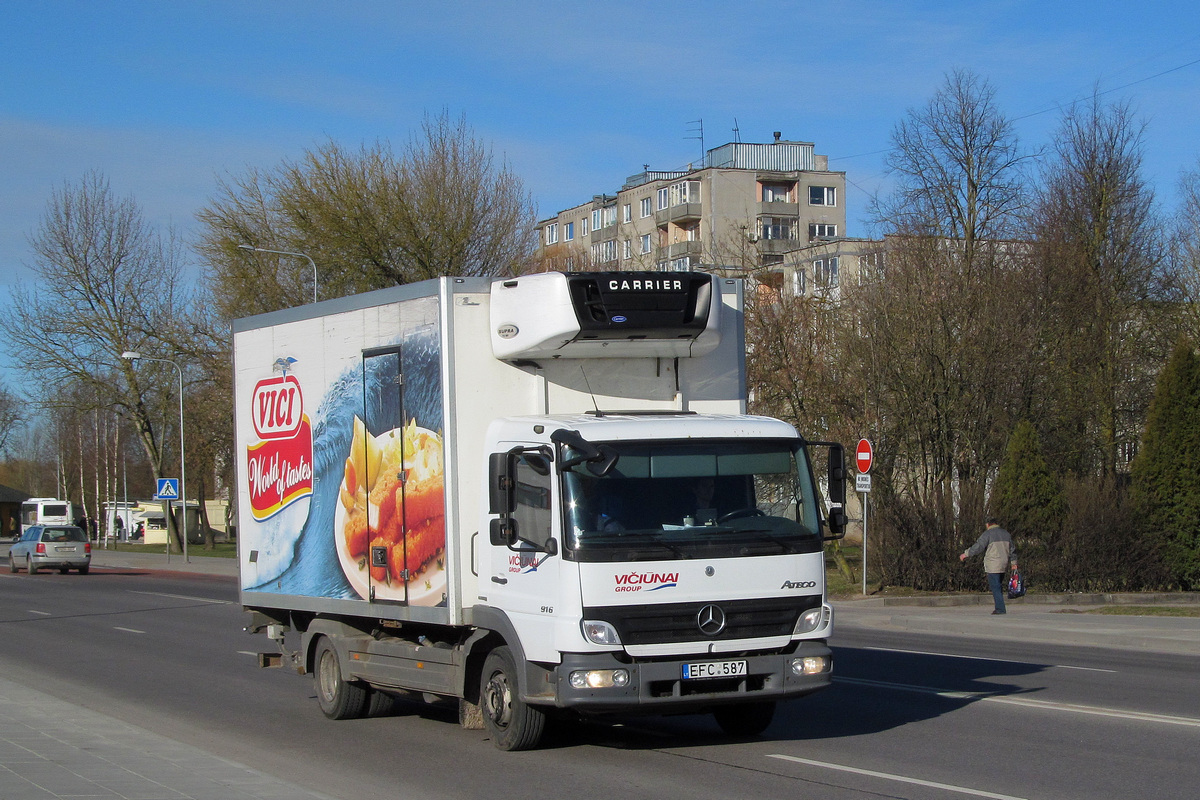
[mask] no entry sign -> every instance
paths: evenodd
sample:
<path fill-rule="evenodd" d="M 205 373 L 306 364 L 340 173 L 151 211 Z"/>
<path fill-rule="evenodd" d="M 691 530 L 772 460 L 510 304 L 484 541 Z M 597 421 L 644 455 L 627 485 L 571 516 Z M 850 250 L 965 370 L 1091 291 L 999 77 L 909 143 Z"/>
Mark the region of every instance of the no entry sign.
<path fill-rule="evenodd" d="M 873 450 L 869 441 L 864 438 L 859 440 L 856 450 L 856 468 L 859 473 L 864 474 L 869 473 L 873 460 Z"/>

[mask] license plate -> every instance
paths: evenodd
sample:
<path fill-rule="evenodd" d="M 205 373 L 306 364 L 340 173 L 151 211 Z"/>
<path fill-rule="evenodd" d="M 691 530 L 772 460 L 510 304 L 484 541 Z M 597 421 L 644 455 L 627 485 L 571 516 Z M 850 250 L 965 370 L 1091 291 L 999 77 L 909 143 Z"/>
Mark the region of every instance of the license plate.
<path fill-rule="evenodd" d="M 697 663 L 684 663 L 683 668 L 683 679 L 687 680 L 743 676 L 747 674 L 747 660 L 742 660 L 730 661 L 705 662 Z"/>

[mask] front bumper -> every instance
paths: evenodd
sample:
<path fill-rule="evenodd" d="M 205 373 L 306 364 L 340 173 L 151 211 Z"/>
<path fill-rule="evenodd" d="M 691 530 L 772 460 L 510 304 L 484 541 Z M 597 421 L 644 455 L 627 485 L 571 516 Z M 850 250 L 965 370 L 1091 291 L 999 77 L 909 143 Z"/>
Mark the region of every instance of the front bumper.
<path fill-rule="evenodd" d="M 721 705 L 781 700 L 800 697 L 829 686 L 832 678 L 832 651 L 820 640 L 800 641 L 792 652 L 747 655 L 725 654 L 630 662 L 619 657 L 620 653 L 582 654 L 565 653 L 562 662 L 547 676 L 555 688 L 554 705 L 560 708 L 596 713 L 617 712 L 669 713 L 705 710 Z M 747 660 L 747 675 L 737 677 L 684 680 L 683 663 L 736 660 Z M 583 670 L 612 670 L 627 669 L 630 681 L 624 686 L 575 689 L 569 679 L 572 672 Z M 825 671 L 811 675 L 796 674 L 791 665 L 796 659 L 824 657 L 828 666 Z M 528 697 L 529 702 L 544 702 L 547 697 Z"/>

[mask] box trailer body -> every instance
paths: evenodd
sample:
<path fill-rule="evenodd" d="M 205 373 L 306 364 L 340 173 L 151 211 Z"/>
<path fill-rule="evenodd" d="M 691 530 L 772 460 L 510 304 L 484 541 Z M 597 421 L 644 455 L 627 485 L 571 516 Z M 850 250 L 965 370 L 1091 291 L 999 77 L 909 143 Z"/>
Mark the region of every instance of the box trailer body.
<path fill-rule="evenodd" d="M 589 713 L 712 711 L 727 729 L 745 731 L 764 727 L 776 700 L 805 694 L 830 683 L 832 612 L 824 597 L 823 524 L 837 530 L 841 511 L 825 514 L 804 439 L 782 421 L 746 415 L 742 283 L 696 273 L 550 273 L 513 279 L 445 278 L 267 314 L 234 323 L 234 355 L 241 602 L 253 615 L 249 631 L 267 631 L 282 651 L 262 661 L 315 673 L 322 710 L 336 718 L 365 714 L 375 693 L 411 692 L 460 700 L 465 725 L 481 719 L 499 747 L 518 750 L 536 744 L 546 712 Z M 830 499 L 842 492 L 841 447 L 830 445 Z"/>

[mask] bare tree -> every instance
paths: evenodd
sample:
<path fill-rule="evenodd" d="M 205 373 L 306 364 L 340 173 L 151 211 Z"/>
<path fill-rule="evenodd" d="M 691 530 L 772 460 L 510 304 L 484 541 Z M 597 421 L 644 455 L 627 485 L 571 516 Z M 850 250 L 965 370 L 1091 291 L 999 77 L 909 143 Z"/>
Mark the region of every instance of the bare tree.
<path fill-rule="evenodd" d="M 961 261 L 969 267 L 973 263 L 975 244 L 982 239 L 999 239 L 1014 236 L 1028 190 L 1023 168 L 1030 156 L 1022 151 L 1011 123 L 995 106 L 995 92 L 988 82 L 967 71 L 954 71 L 924 108 L 910 110 L 894 129 L 887 165 L 896 182 L 894 193 L 879 202 L 874 213 L 888 233 L 947 238 L 961 243 Z"/>
<path fill-rule="evenodd" d="M 1106 105 L 1096 96 L 1067 110 L 1054 142 L 1053 155 L 1044 169 L 1044 188 L 1035 216 L 1040 272 L 1037 283 L 1044 300 L 1046 362 L 1059 367 L 1050 378 L 1058 398 L 1060 440 L 1047 443 L 1081 474 L 1114 474 L 1127 457 L 1120 452 L 1136 442 L 1156 375 L 1175 336 L 1162 324 L 1156 301 L 1165 297 L 1161 271 L 1163 260 L 1153 194 L 1141 176 L 1143 128 L 1126 103 Z"/>
<path fill-rule="evenodd" d="M 1191 341 L 1200 342 L 1200 159 L 1194 166 L 1182 173 L 1179 183 L 1181 202 L 1173 222 L 1170 240 L 1171 271 L 1183 301 L 1180 305 L 1183 330 Z"/>
<path fill-rule="evenodd" d="M 26 417 L 22 410 L 23 406 L 19 398 L 5 387 L 0 384 L 0 454 L 4 454 L 15 440 Z"/>
<path fill-rule="evenodd" d="M 316 263 L 319 297 L 327 298 L 446 275 L 493 275 L 521 273 L 532 257 L 535 213 L 521 180 L 473 135 L 463 119 L 455 121 L 444 114 L 426 118 L 419 133 L 397 153 L 384 141 L 352 151 L 332 140 L 270 170 L 255 169 L 220 184 L 218 196 L 197 214 L 205 229 L 198 249 L 211 265 L 210 286 L 219 313 L 226 318 L 302 304 L 312 297 L 312 268 L 301 258 L 243 251 L 239 244 L 303 253 Z"/>
<path fill-rule="evenodd" d="M 180 284 L 180 250 L 175 240 L 150 228 L 133 198 L 115 197 L 106 178 L 91 172 L 79 184 L 68 184 L 53 193 L 40 226 L 30 238 L 38 281 L 13 288 L 13 312 L 1 320 L 10 352 L 41 390 L 43 403 L 85 410 L 93 408 L 113 409 L 134 424 L 143 450 L 156 478 L 164 473 L 165 442 L 171 442 L 172 416 L 164 411 L 178 402 L 170 375 L 152 365 L 137 369 L 120 355 L 127 350 L 162 357 L 181 357 L 190 348 L 189 297 Z"/>
<path fill-rule="evenodd" d="M 982 523 L 988 483 L 997 469 L 1030 368 L 1028 318 L 1021 308 L 1022 296 L 1012 289 L 1025 281 L 1028 248 L 1015 240 L 1027 191 L 1024 156 L 1009 121 L 996 109 L 992 87 L 971 73 L 955 72 L 925 108 L 911 110 L 895 128 L 888 163 L 897 180 L 894 193 L 875 204 L 876 222 L 886 234 L 880 279 L 844 289 L 845 317 L 856 322 L 843 337 L 846 368 L 867 396 L 879 451 L 896 454 L 879 460 L 879 490 L 873 496 L 890 533 L 885 579 L 932 587 L 953 581 L 948 558 Z"/>

